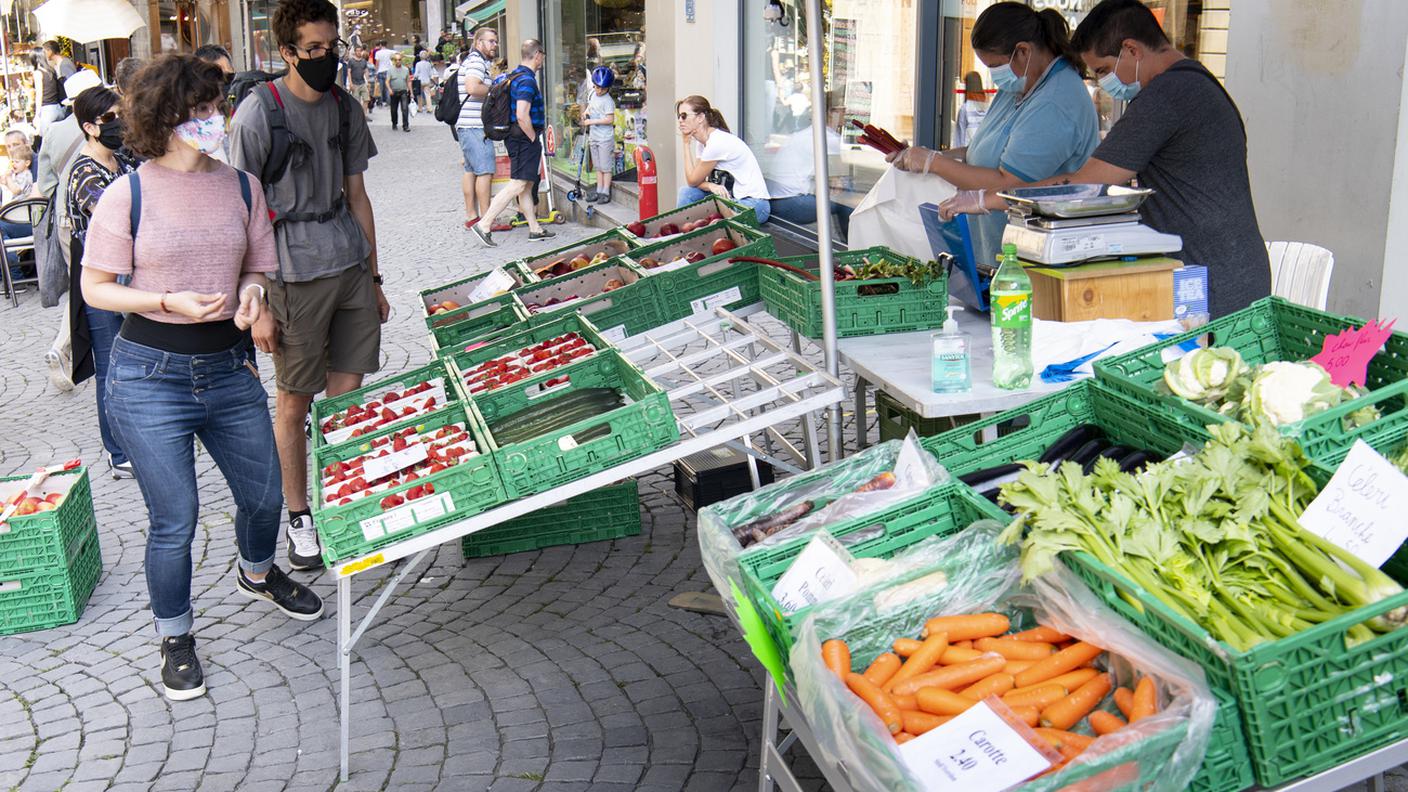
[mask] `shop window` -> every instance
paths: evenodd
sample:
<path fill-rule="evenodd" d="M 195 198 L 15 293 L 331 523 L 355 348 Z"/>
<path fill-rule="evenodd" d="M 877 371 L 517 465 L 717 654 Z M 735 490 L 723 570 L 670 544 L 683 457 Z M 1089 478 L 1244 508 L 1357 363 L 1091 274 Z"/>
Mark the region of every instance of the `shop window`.
<path fill-rule="evenodd" d="M 548 56 L 544 70 L 544 94 L 549 128 L 549 162 L 561 172 L 576 173 L 579 161 L 585 155 L 585 133 L 578 123 L 592 94 L 591 71 L 603 65 L 612 69 L 615 79 L 610 91 L 616 106 L 614 172 L 620 173 L 633 166 L 635 147 L 646 144 L 646 121 L 645 0 L 547 0 L 544 4 L 544 42 Z M 518 53 L 504 50 L 512 68 Z M 586 173 L 593 168 L 589 160 L 583 169 Z"/>
<path fill-rule="evenodd" d="M 882 154 L 856 142 L 860 132 L 849 124 L 854 119 L 884 128 L 900 139 L 913 139 L 915 128 L 916 40 L 917 0 L 833 0 L 822 5 L 822 70 L 830 112 L 832 200 L 855 205 L 886 167 Z M 764 20 L 760 3 L 749 2 L 744 17 L 744 119 L 742 136 L 756 153 L 774 196 L 798 195 L 813 180 L 810 71 L 805 3 L 795 0 L 781 0 L 785 13 L 781 21 Z"/>

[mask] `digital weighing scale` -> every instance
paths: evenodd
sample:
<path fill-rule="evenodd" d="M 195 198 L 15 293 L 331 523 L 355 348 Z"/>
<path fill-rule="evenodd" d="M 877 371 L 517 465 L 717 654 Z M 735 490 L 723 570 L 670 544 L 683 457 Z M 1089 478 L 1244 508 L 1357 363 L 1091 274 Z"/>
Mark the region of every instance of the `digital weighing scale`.
<path fill-rule="evenodd" d="M 1105 259 L 1165 254 L 1182 250 L 1181 237 L 1160 233 L 1140 223 L 1137 208 L 1153 191 L 1108 185 L 1064 185 L 1056 187 L 1021 188 L 999 193 L 1009 203 L 1008 222 L 1002 242 L 1015 244 L 1020 260 L 1051 266 L 1067 265 Z"/>

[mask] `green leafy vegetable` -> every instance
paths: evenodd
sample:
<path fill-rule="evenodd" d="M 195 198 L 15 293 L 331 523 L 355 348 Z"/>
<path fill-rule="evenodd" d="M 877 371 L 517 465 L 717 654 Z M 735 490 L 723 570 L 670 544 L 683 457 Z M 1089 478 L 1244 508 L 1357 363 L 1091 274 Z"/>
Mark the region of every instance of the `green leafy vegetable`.
<path fill-rule="evenodd" d="M 1272 361 L 1254 368 L 1248 367 L 1235 348 L 1212 347 L 1193 351 L 1166 364 L 1162 382 L 1169 392 L 1246 423 L 1279 426 L 1296 422 L 1366 395 L 1367 391 L 1359 388 L 1335 386 L 1326 370 L 1314 362 Z M 1353 411 L 1342 419 L 1345 430 L 1368 425 L 1382 416 L 1376 405 L 1367 405 Z"/>
<path fill-rule="evenodd" d="M 1070 462 L 1055 468 L 1037 462 L 1002 489 L 1001 500 L 1019 512 L 1001 539 L 1008 543 L 1022 542 L 1022 572 L 1027 580 L 1046 573 L 1062 551 L 1084 551 L 1128 577 L 1135 584 L 1239 651 L 1280 638 L 1400 593 L 1403 588 L 1385 574 L 1342 549 L 1302 529 L 1297 520 L 1318 489 L 1303 469 L 1309 464 L 1299 446 L 1264 423 L 1251 431 L 1235 423 L 1210 427 L 1213 437 L 1195 456 L 1151 465 L 1140 474 L 1122 473 L 1111 459 L 1099 460 L 1090 476 Z M 1398 608 L 1382 617 L 1349 630 L 1356 642 L 1408 623 L 1408 608 Z"/>

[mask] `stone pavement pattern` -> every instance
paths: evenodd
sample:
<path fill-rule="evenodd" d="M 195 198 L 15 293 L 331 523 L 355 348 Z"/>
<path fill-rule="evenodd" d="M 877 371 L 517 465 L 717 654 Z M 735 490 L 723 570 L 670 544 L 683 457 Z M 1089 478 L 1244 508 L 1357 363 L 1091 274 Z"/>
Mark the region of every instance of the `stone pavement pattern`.
<path fill-rule="evenodd" d="M 208 455 L 198 456 L 202 507 L 193 585 L 199 651 L 207 674 L 208 696 L 173 705 L 160 694 L 159 662 L 142 569 L 146 513 L 135 481 L 112 481 L 104 464 L 95 465 L 92 477 L 105 571 L 82 619 L 75 625 L 0 639 L 0 791 L 189 790 L 544 790 L 721 790 L 755 788 L 761 712 L 760 671 L 726 619 L 674 610 L 665 604 L 676 593 L 710 590 L 686 512 L 673 497 L 668 469 L 641 480 L 645 525 L 637 538 L 464 562 L 457 543 L 444 546 L 402 588 L 359 644 L 353 668 L 352 780 L 338 786 L 335 588 L 326 576 L 311 580 L 329 605 L 329 616 L 308 626 L 235 594 L 232 498 Z M 559 240 L 529 244 L 526 229 L 498 235 L 501 247 L 487 251 L 461 226 L 460 155 L 446 127 L 421 114 L 410 133 L 392 132 L 379 108 L 373 130 L 381 151 L 367 174 L 393 317 L 384 330 L 383 371 L 389 376 L 430 358 L 416 291 L 592 232 L 578 225 L 555 226 Z M 0 474 L 80 455 L 90 465 L 101 457 L 91 382 L 69 395 L 52 391 L 41 359 L 60 318 L 29 293 L 17 310 L 0 305 L 7 332 L 0 350 L 0 396 L 9 408 L 0 445 Z M 357 613 L 364 613 L 387 573 L 359 576 Z M 260 369 L 269 381 L 273 364 L 261 354 Z"/>
<path fill-rule="evenodd" d="M 311 625 L 291 621 L 234 594 L 233 509 L 227 488 L 208 457 L 200 455 L 201 526 L 194 549 L 197 632 L 210 693 L 199 700 L 172 705 L 160 694 L 157 651 L 142 572 L 146 513 L 134 481 L 115 482 L 97 465 L 92 479 L 104 557 L 104 574 L 82 619 L 76 625 L 0 639 L 0 790 L 88 792 L 99 790 L 493 790 L 499 792 L 598 790 L 669 792 L 755 789 L 761 716 L 761 673 L 728 621 L 667 607 L 676 593 L 708 590 L 689 513 L 674 499 L 668 470 L 641 479 L 645 521 L 640 537 L 464 562 L 457 544 L 441 547 L 431 564 L 410 578 L 361 641 L 353 666 L 352 781 L 337 784 L 336 623 L 331 616 Z M 430 357 L 416 302 L 416 291 L 542 248 L 521 230 L 501 235 L 502 247 L 485 252 L 462 227 L 459 154 L 444 127 L 421 115 L 410 133 L 391 132 L 380 109 L 373 128 L 381 151 L 368 174 L 392 316 L 382 343 L 385 373 L 406 370 Z M 30 294 L 16 311 L 0 305 L 7 332 L 0 350 L 0 397 L 9 408 L 0 442 L 0 474 L 76 456 L 92 463 L 100 456 L 91 383 L 66 396 L 48 388 L 41 357 L 59 320 Z M 357 613 L 365 612 L 387 572 L 359 576 Z M 806 789 L 825 788 L 804 752 L 791 751 Z M 321 576 L 312 583 L 331 605 L 335 587 Z M 590 231 L 570 225 L 555 227 L 563 241 Z M 1400 775 L 1390 789 L 1408 790 Z M 266 381 L 273 366 L 261 356 Z"/>

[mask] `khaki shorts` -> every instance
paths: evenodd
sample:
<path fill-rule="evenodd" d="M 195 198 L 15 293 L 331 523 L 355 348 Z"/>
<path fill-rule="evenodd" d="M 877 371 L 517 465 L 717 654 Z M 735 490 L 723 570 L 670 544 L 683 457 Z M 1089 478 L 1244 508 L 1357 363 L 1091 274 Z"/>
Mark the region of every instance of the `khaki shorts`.
<path fill-rule="evenodd" d="M 365 82 L 361 84 L 352 84 L 350 93 L 354 99 L 362 103 L 370 102 L 371 96 L 370 84 Z"/>
<path fill-rule="evenodd" d="M 279 347 L 273 355 L 277 387 L 287 392 L 313 395 L 325 390 L 328 371 L 367 375 L 379 370 L 381 325 L 375 289 L 368 271 L 362 267 L 353 267 L 339 274 L 306 282 L 286 283 L 270 279 L 268 300 L 280 332 Z"/>

